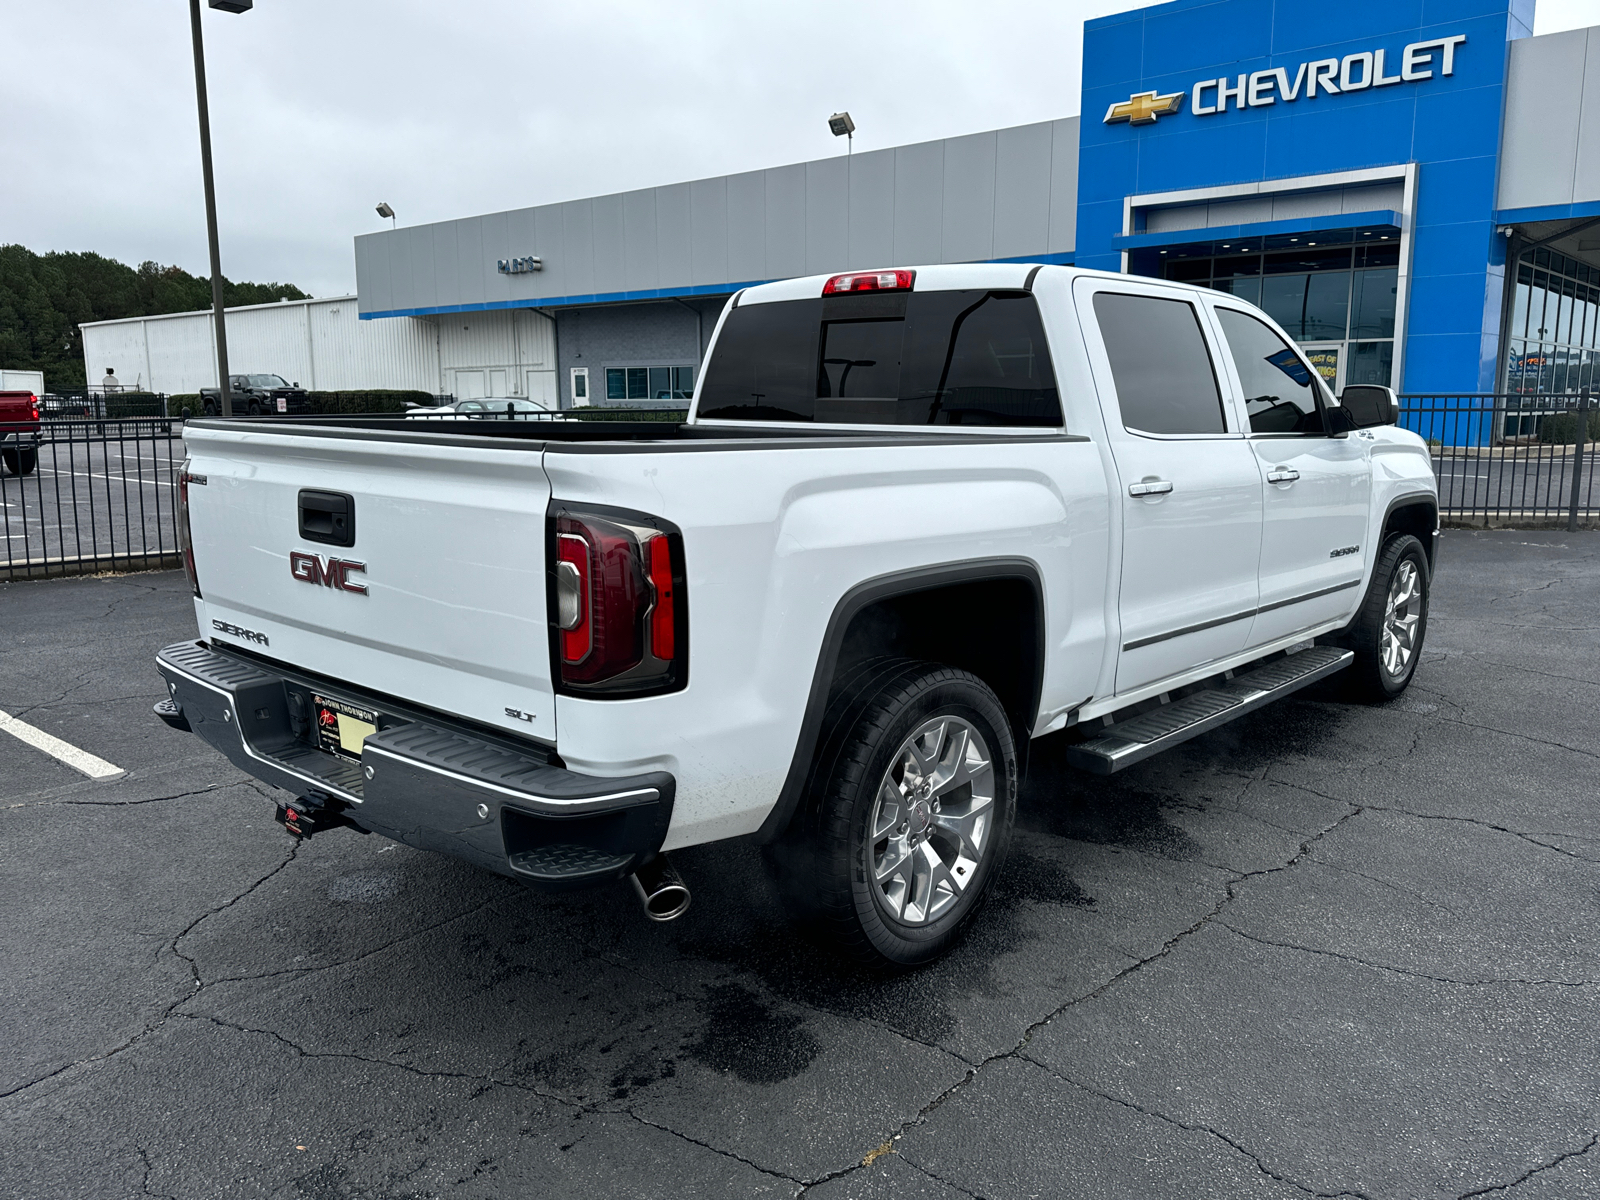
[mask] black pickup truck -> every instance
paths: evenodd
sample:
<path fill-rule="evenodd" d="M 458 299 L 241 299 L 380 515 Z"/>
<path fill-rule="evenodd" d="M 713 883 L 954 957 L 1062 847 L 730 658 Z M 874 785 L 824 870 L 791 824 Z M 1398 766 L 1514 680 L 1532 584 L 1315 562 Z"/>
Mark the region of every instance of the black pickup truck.
<path fill-rule="evenodd" d="M 276 374 L 229 375 L 229 385 L 234 415 L 304 415 L 314 412 L 307 392 L 296 383 L 292 385 Z M 219 388 L 201 388 L 199 394 L 205 416 L 219 415 L 221 411 Z"/>

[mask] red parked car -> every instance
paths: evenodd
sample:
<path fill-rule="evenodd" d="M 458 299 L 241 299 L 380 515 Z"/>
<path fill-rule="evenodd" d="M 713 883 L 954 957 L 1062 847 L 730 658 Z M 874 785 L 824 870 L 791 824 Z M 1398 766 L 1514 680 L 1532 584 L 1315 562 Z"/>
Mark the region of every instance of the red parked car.
<path fill-rule="evenodd" d="M 0 462 L 10 474 L 22 476 L 29 474 L 35 469 L 40 428 L 40 404 L 37 396 L 28 391 L 0 391 Z"/>

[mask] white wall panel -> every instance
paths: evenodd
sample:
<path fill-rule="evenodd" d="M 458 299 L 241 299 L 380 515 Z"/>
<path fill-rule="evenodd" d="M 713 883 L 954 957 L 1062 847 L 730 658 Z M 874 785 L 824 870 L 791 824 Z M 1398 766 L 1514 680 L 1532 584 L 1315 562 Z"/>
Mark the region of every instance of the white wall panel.
<path fill-rule="evenodd" d="M 1590 104 L 1600 110 L 1600 40 L 1598 27 L 1511 41 L 1502 136 L 1498 206 L 1504 210 L 1600 200 L 1600 121 L 1588 120 Z M 1593 164 L 1580 195 L 1577 184 L 1579 158 Z M 1596 78 L 1586 79 L 1586 70 L 1592 66 Z"/>
<path fill-rule="evenodd" d="M 230 309 L 227 316 L 230 368 L 234 373 L 272 372 L 315 390 L 390 388 L 439 391 L 439 331 L 432 322 L 407 318 L 360 321 L 355 296 Z M 170 394 L 191 392 L 215 384 L 215 361 L 210 312 L 198 312 L 83 325 L 85 361 L 90 380 L 103 376 L 107 366 L 114 367 L 125 386 L 139 381 L 153 390 Z M 543 350 L 550 362 L 554 350 Z"/>

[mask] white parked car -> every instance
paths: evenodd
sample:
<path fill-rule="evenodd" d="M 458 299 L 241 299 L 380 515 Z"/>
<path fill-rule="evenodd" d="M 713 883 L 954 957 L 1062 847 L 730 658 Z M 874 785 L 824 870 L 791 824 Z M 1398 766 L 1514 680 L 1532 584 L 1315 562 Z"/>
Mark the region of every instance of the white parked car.
<path fill-rule="evenodd" d="M 633 877 L 653 916 L 671 917 L 688 902 L 665 853 L 734 836 L 767 842 L 791 892 L 830 919 L 844 951 L 900 964 L 927 960 L 946 948 L 1004 864 L 1028 739 L 1058 733 L 1084 771 L 1110 773 L 1339 671 L 1358 696 L 1383 701 L 1408 686 L 1422 649 L 1438 522 L 1435 481 L 1423 439 L 1401 427 L 1387 388 L 1351 388 L 1337 401 L 1291 339 L 1262 312 L 1228 295 L 1175 283 L 1054 266 L 988 264 L 877 271 L 764 284 L 736 294 L 720 317 L 686 423 L 528 422 L 490 437 L 361 419 L 188 425 L 183 520 L 201 638 L 161 650 L 165 720 L 198 733 L 246 771 L 286 791 L 278 817 L 299 835 L 342 824 L 380 833 L 546 888 Z"/>

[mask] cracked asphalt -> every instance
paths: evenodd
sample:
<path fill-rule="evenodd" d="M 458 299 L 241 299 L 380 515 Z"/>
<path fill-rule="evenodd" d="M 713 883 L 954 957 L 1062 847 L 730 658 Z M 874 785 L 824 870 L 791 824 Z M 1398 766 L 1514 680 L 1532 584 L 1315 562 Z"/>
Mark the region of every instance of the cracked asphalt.
<path fill-rule="evenodd" d="M 1344 705 L 1331 685 L 1262 711 L 1106 781 L 1072 774 L 1049 738 L 1037 743 L 1009 871 L 967 940 L 940 964 L 907 976 L 868 975 L 835 962 L 785 922 L 753 847 L 729 843 L 675 855 L 696 899 L 688 916 L 666 927 L 646 922 L 623 886 L 553 899 L 394 842 L 340 831 L 297 846 L 272 822 L 271 796 L 194 738 L 156 723 L 154 649 L 195 633 L 181 575 L 167 573 L 0 585 L 0 707 L 129 771 L 100 785 L 0 734 L 0 1012 L 0 1195 L 8 1197 L 275 1197 L 316 1200 L 441 1196 L 930 1198 L 981 1197 L 1504 1197 L 1529 1200 L 1600 1195 L 1600 600 L 1600 533 L 1446 532 L 1424 662 L 1407 696 L 1382 709 Z"/>

